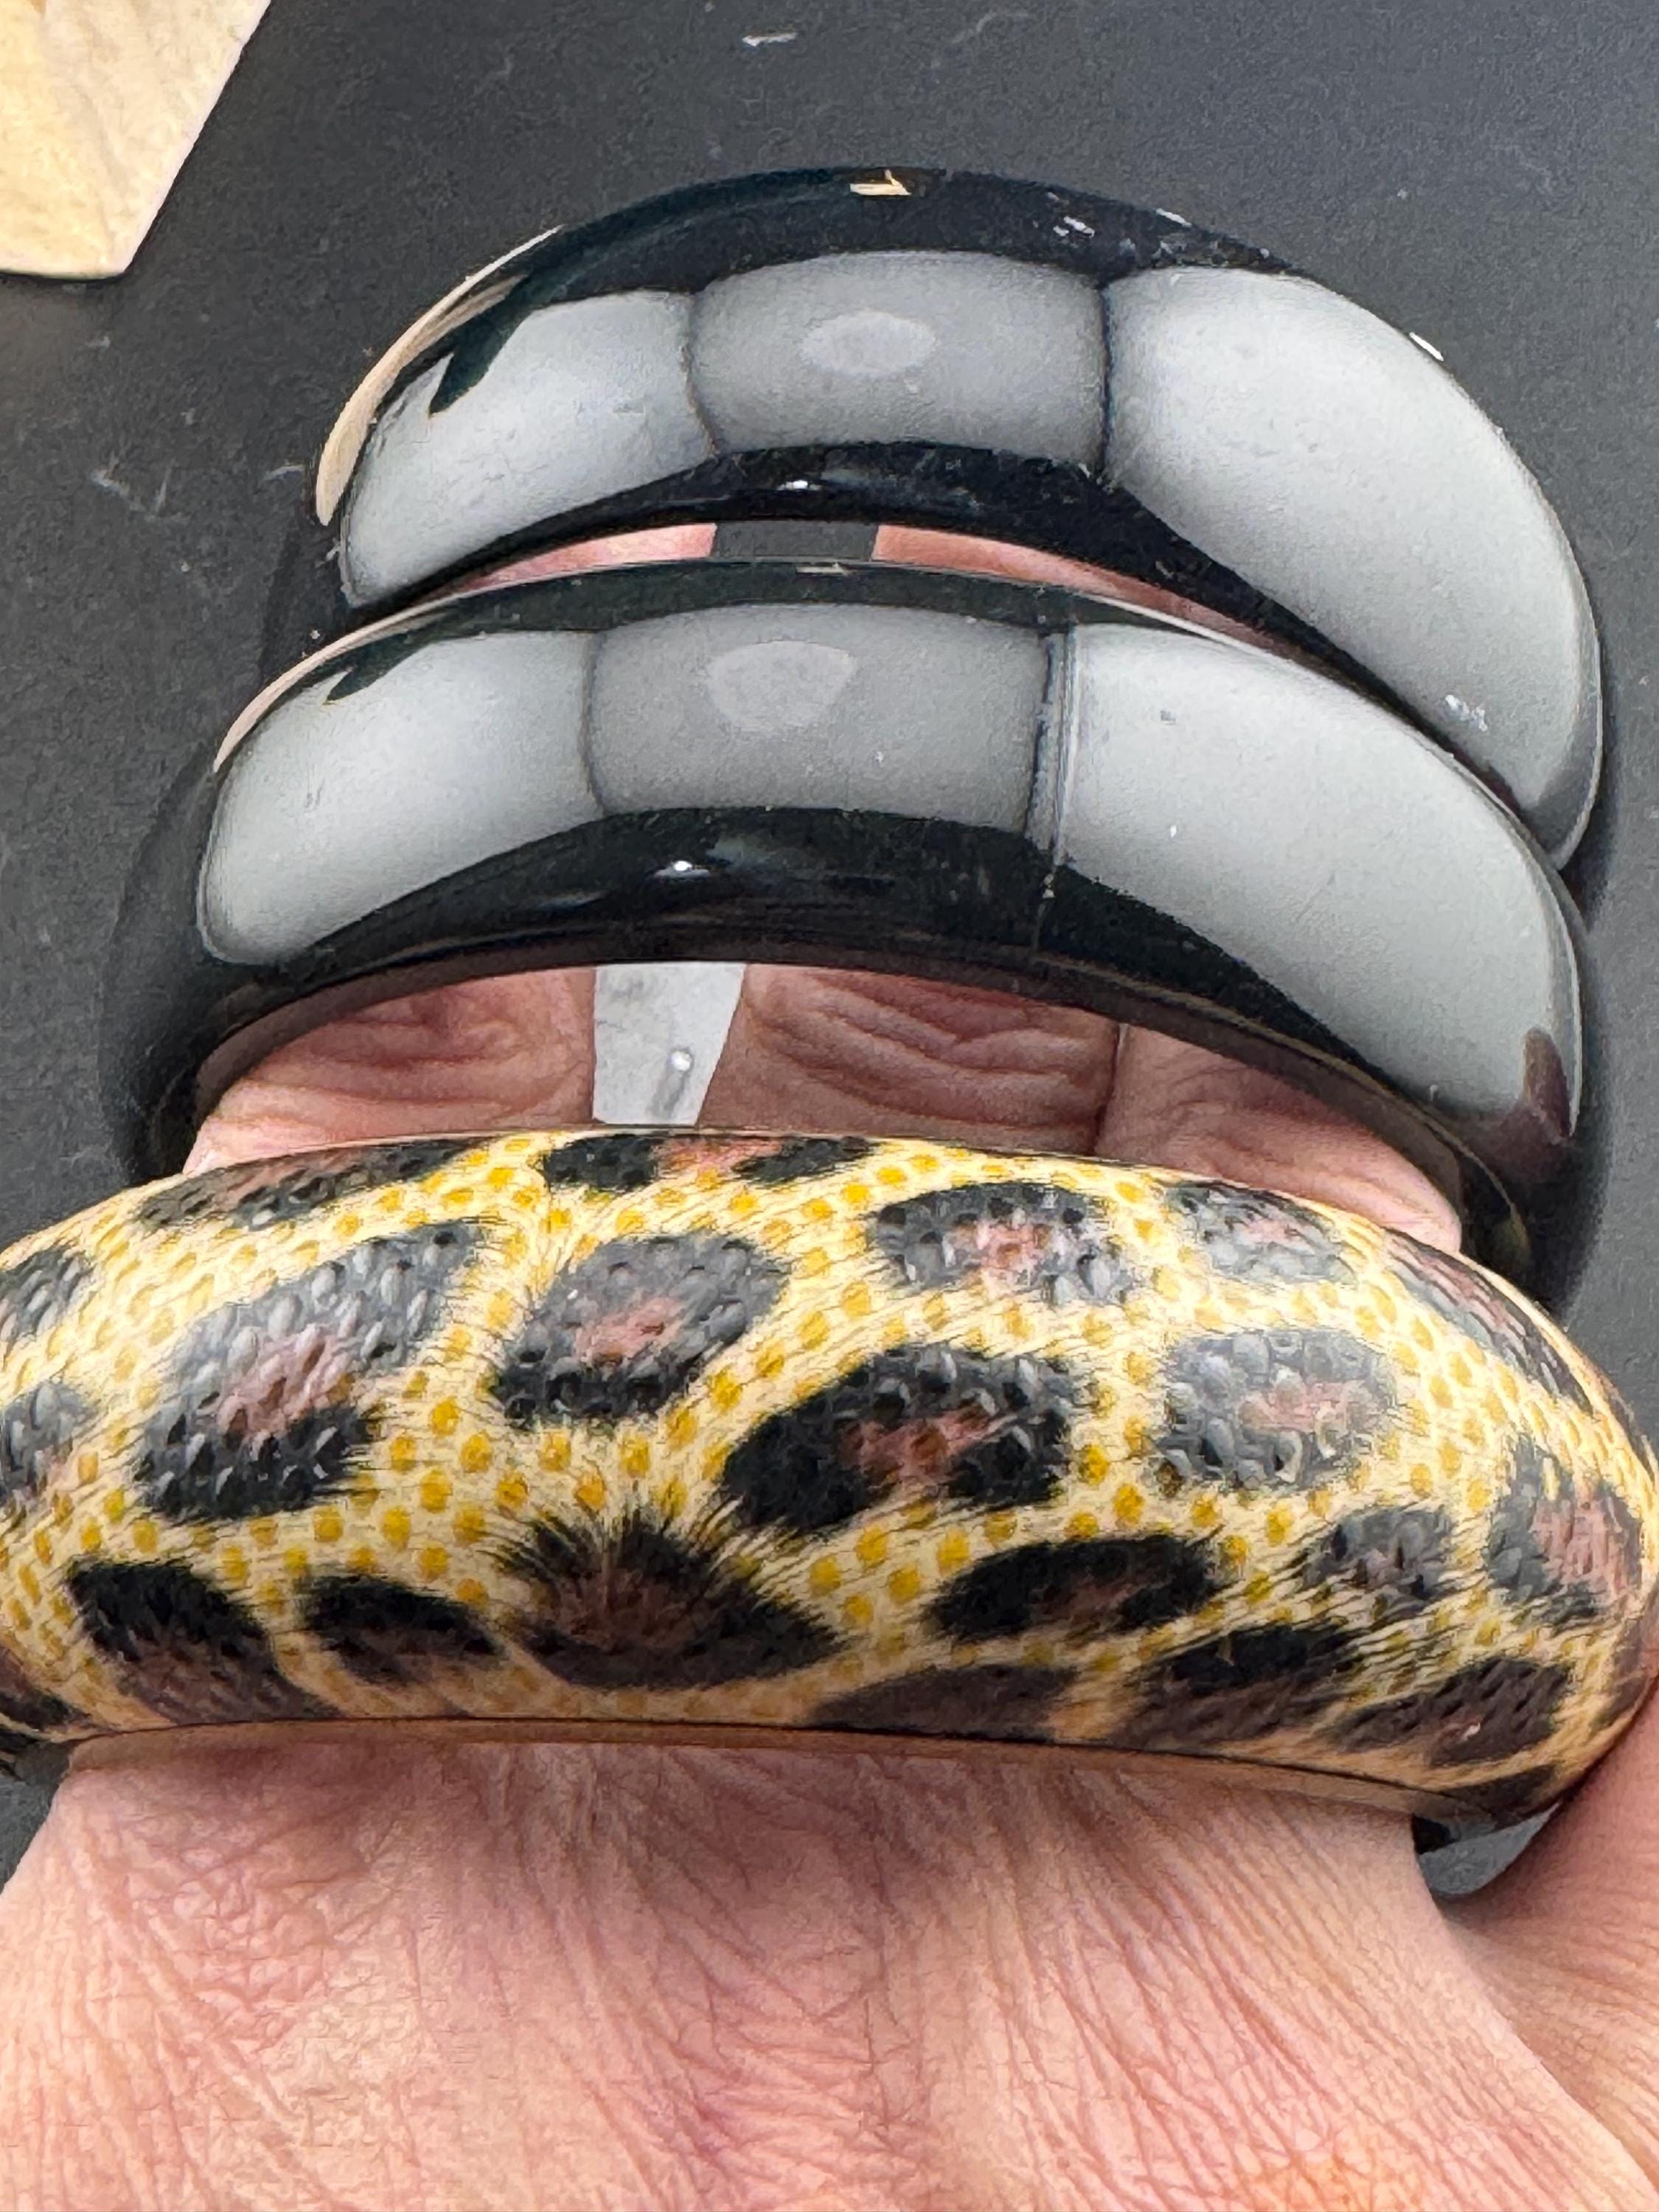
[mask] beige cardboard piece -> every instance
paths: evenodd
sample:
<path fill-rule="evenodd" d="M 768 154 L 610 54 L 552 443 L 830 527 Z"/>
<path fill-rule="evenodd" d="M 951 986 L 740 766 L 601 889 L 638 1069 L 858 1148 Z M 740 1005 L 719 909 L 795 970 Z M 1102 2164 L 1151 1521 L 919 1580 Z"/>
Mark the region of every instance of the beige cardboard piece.
<path fill-rule="evenodd" d="M 59 277 L 98 277 L 120 273 L 132 258 L 266 5 L 266 0 L 0 0 L 0 270 Z"/>

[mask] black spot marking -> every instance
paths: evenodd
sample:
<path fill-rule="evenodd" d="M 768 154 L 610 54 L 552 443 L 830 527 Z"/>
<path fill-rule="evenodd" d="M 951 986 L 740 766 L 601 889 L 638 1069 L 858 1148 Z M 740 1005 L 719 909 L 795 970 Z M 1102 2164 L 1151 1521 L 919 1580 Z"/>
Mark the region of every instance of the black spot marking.
<path fill-rule="evenodd" d="M 307 1591 L 303 1607 L 304 1625 L 347 1668 L 364 1680 L 386 1686 L 420 1681 L 441 1667 L 483 1663 L 497 1657 L 497 1648 L 473 1612 L 463 1604 L 391 1580 L 366 1575 L 346 1575 L 319 1579 Z"/>
<path fill-rule="evenodd" d="M 1644 1605 L 1622 1632 L 1614 1650 L 1606 1692 L 1597 1724 L 1605 1728 L 1623 1722 L 1641 1705 L 1651 1691 L 1659 1671 L 1659 1587 L 1650 1591 Z"/>
<path fill-rule="evenodd" d="M 1492 1780 L 1456 1786 L 1458 1802 L 1502 1826 L 1518 1823 L 1543 1810 L 1560 1792 L 1563 1778 L 1559 1765 L 1547 1761 Z"/>
<path fill-rule="evenodd" d="M 124 1688 L 173 1725 L 329 1717 L 328 1709 L 283 1676 L 268 1640 L 252 1613 L 222 1589 L 176 1563 L 123 1564 L 84 1560 L 69 1570 L 69 1586 L 89 1638 L 117 1670 Z"/>
<path fill-rule="evenodd" d="M 58 1378 L 41 1382 L 0 1407 L 0 1504 L 19 1504 L 38 1495 L 96 1418 L 95 1409 L 73 1388 Z"/>
<path fill-rule="evenodd" d="M 1437 1507 L 1382 1508 L 1344 1518 L 1303 1553 L 1297 1569 L 1304 1586 L 1343 1585 L 1373 1597 L 1376 1623 L 1410 1617 L 1446 1595 L 1454 1582 L 1449 1558 L 1453 1532 L 1449 1515 Z"/>
<path fill-rule="evenodd" d="M 949 1583 L 933 1602 L 933 1619 L 939 1631 L 957 1642 L 974 1643 L 1039 1630 L 1057 1631 L 1079 1641 L 1164 1625 L 1192 1613 L 1220 1589 L 1207 1547 L 1160 1533 L 1139 1538 L 1107 1538 L 1030 1544 L 987 1558 Z"/>
<path fill-rule="evenodd" d="M 1291 1199 L 1217 1182 L 1194 1181 L 1169 1187 L 1164 1201 L 1182 1231 L 1198 1243 L 1212 1267 L 1223 1276 L 1247 1282 L 1295 1284 L 1316 1280 L 1351 1280 L 1353 1273 L 1339 1238 L 1316 1212 Z"/>
<path fill-rule="evenodd" d="M 1412 1744 L 1429 1763 L 1454 1765 L 1480 1763 L 1513 1756 L 1546 1741 L 1553 1731 L 1556 1710 L 1571 1683 L 1565 1667 L 1540 1665 L 1516 1656 L 1502 1656 L 1467 1668 L 1421 1692 L 1388 1703 L 1359 1709 L 1340 1725 L 1334 1737 L 1346 1749 L 1365 1751 Z"/>
<path fill-rule="evenodd" d="M 0 1716 L 20 1729 L 43 1733 L 64 1727 L 82 1717 L 75 1708 L 56 1696 L 38 1687 L 32 1680 L 23 1662 L 10 1652 L 0 1647 Z"/>
<path fill-rule="evenodd" d="M 763 1187 L 773 1187 L 829 1174 L 857 1164 L 870 1156 L 874 1147 L 869 1139 L 857 1137 L 798 1136 L 784 1139 L 768 1150 L 757 1152 L 736 1165 L 735 1172 L 746 1181 Z"/>
<path fill-rule="evenodd" d="M 1077 1193 L 1034 1181 L 964 1186 L 933 1191 L 884 1206 L 869 1225 L 871 1239 L 911 1291 L 954 1287 L 973 1280 L 1037 1297 L 1053 1306 L 1079 1302 L 1099 1306 L 1120 1304 L 1137 1282 L 1097 1205 Z"/>
<path fill-rule="evenodd" d="M 473 1250 L 477 1232 L 472 1224 L 448 1223 L 363 1243 L 248 1302 L 232 1304 L 209 1315 L 188 1329 L 174 1356 L 168 1396 L 146 1425 L 136 1480 L 151 1507 L 176 1521 L 198 1522 L 255 1516 L 295 1509 L 345 1484 L 376 1432 L 374 1415 L 361 1399 L 411 1358 L 443 1316 L 449 1287 Z"/>
<path fill-rule="evenodd" d="M 766 1419 L 732 1451 L 722 1471 L 720 1493 L 753 1525 L 777 1525 L 803 1535 L 833 1528 L 890 1497 L 939 1494 L 963 1505 L 990 1508 L 1040 1502 L 1052 1495 L 1066 1459 L 1068 1424 L 1080 1406 L 1080 1392 L 1058 1361 L 978 1354 L 941 1344 L 901 1346 L 860 1364 L 818 1393 Z"/>
<path fill-rule="evenodd" d="M 1256 1330 L 1200 1334 L 1174 1346 L 1164 1369 L 1166 1425 L 1155 1446 L 1168 1469 L 1185 1483 L 1225 1482 L 1244 1492 L 1306 1490 L 1352 1468 L 1389 1426 L 1397 1403 L 1392 1370 L 1382 1355 L 1350 1332 L 1322 1328 Z"/>
<path fill-rule="evenodd" d="M 426 1176 L 475 1147 L 471 1139 L 419 1139 L 362 1148 L 340 1148 L 300 1155 L 276 1163 L 265 1161 L 236 1164 L 181 1180 L 155 1191 L 136 1208 L 135 1220 L 153 1233 L 179 1230 L 220 1218 L 250 1231 L 308 1216 L 341 1200 L 397 1182 Z"/>
<path fill-rule="evenodd" d="M 90 1283 L 94 1270 L 86 1255 L 67 1246 L 49 1245 L 0 1271 L 0 1353 L 36 1338 L 67 1316 Z"/>
<path fill-rule="evenodd" d="M 962 1668 L 934 1668 L 858 1689 L 829 1700 L 815 1711 L 810 1724 L 815 1728 L 942 1738 L 1042 1741 L 1055 1704 L 1073 1678 L 1072 1669 L 991 1664 Z"/>
<path fill-rule="evenodd" d="M 1527 1311 L 1510 1299 L 1495 1282 L 1455 1256 L 1437 1251 L 1398 1231 L 1389 1233 L 1386 1243 L 1395 1273 L 1408 1292 L 1486 1351 L 1503 1359 L 1526 1377 L 1587 1413 L 1594 1410 L 1585 1390 L 1565 1357 Z"/>
<path fill-rule="evenodd" d="M 611 1529 L 544 1521 L 503 1553 L 503 1565 L 534 1585 L 532 1602 L 517 1627 L 520 1638 L 544 1666 L 562 1680 L 590 1689 L 689 1688 L 788 1673 L 831 1655 L 839 1639 L 820 1622 L 733 1573 L 715 1554 L 681 1540 L 649 1518 L 632 1515 Z"/>
<path fill-rule="evenodd" d="M 164 1428 L 153 1423 L 151 1444 L 138 1465 L 137 1480 L 155 1510 L 180 1522 L 234 1520 L 295 1510 L 346 1485 L 377 1431 L 369 1416 L 343 1402 L 325 1411 L 304 1413 L 280 1430 L 221 1433 L 208 1410 L 175 1412 Z"/>
<path fill-rule="evenodd" d="M 655 1169 L 664 1178 L 690 1173 L 729 1175 L 763 1187 L 777 1186 L 833 1172 L 866 1158 L 874 1149 L 871 1140 L 862 1138 L 770 1136 L 751 1133 L 689 1131 L 684 1133 L 662 1136 L 655 1144 Z"/>
<path fill-rule="evenodd" d="M 1571 1626 L 1627 1608 L 1642 1581 L 1643 1552 L 1640 1522 L 1623 1498 L 1601 1482 L 1583 1495 L 1558 1461 L 1524 1432 L 1514 1440 L 1510 1485 L 1493 1511 L 1486 1550 L 1486 1571 L 1494 1586 L 1557 1625 Z"/>
<path fill-rule="evenodd" d="M 656 1413 L 683 1392 L 712 1357 L 737 1341 L 774 1304 L 787 1277 L 782 1267 L 740 1239 L 707 1233 L 609 1242 L 555 1278 L 514 1344 L 490 1390 L 515 1426 L 556 1419 L 609 1420 Z"/>
<path fill-rule="evenodd" d="M 540 1172 L 550 1188 L 580 1188 L 597 1193 L 620 1194 L 645 1188 L 658 1179 L 660 1170 L 660 1139 L 631 1132 L 579 1138 L 547 1154 L 540 1164 Z"/>
<path fill-rule="evenodd" d="M 1237 1630 L 1175 1653 L 1154 1664 L 1141 1678 L 1144 1702 L 1113 1731 L 1109 1741 L 1125 1748 L 1180 1748 L 1249 1741 L 1281 1729 L 1301 1726 L 1326 1711 L 1358 1662 L 1351 1635 L 1334 1625 L 1274 1625 Z"/>

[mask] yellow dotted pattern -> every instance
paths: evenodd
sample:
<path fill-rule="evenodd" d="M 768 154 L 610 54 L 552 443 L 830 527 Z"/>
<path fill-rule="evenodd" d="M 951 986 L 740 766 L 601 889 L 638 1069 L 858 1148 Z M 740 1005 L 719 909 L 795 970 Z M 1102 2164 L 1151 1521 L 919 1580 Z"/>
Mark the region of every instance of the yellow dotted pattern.
<path fill-rule="evenodd" d="M 1071 1674 L 1048 1728 L 1060 1740 L 1106 1745 L 1145 1698 L 1145 1669 L 1189 1644 L 1264 1626 L 1342 1627 L 1361 1656 L 1343 1688 L 1350 1706 L 1407 1697 L 1496 1655 L 1516 1655 L 1569 1671 L 1547 1743 L 1488 1764 L 1437 1769 L 1413 1742 L 1362 1753 L 1333 1747 L 1342 1705 L 1233 1753 L 1420 1791 L 1451 1792 L 1549 1760 L 1564 1781 L 1601 1753 L 1624 1721 L 1604 1717 L 1622 1645 L 1659 1586 L 1659 1478 L 1614 1419 L 1602 1381 L 1544 1316 L 1534 1316 L 1597 1408 L 1587 1416 L 1413 1300 L 1389 1267 L 1384 1233 L 1354 1215 L 1310 1206 L 1343 1247 L 1349 1279 L 1287 1285 L 1231 1281 L 1214 1271 L 1164 1194 L 1183 1177 L 1115 1164 L 890 1139 L 850 1166 L 770 1188 L 696 1162 L 620 1197 L 547 1187 L 538 1164 L 576 1132 L 489 1139 L 433 1171 L 252 1232 L 222 1218 L 158 1233 L 135 1220 L 139 1194 L 125 1194 L 4 1254 L 0 1267 L 66 1243 L 93 1262 L 93 1283 L 63 1321 L 33 1340 L 0 1350 L 0 1407 L 48 1379 L 69 1384 L 97 1409 L 95 1435 L 64 1456 L 40 1495 L 0 1512 L 0 1660 L 87 1717 L 64 1735 L 161 1726 L 82 1627 L 70 1579 L 82 1560 L 180 1561 L 252 1610 L 291 1683 L 344 1715 L 806 1726 L 825 1700 L 925 1669 L 1029 1663 Z M 315 1503 L 261 1519 L 181 1527 L 148 1509 L 133 1480 L 140 1436 L 168 1389 L 169 1355 L 192 1324 L 227 1304 L 248 1302 L 367 1239 L 456 1221 L 477 1224 L 477 1246 L 418 1357 L 356 1395 L 376 1433 L 348 1487 Z M 1087 1389 L 1055 1493 L 1042 1504 L 969 1510 L 946 1498 L 894 1498 L 823 1538 L 746 1527 L 720 1498 L 726 1460 L 754 1429 L 884 1351 L 917 1341 L 1062 1364 Z M 717 1552 L 728 1572 L 815 1620 L 836 1640 L 834 1656 L 781 1676 L 674 1692 L 584 1689 L 549 1673 L 526 1648 L 532 1593 L 513 1559 L 537 1522 L 605 1531 L 642 1514 Z M 774 1257 L 784 1272 L 776 1302 L 660 1413 L 613 1423 L 514 1428 L 488 1385 L 550 1279 L 617 1237 L 738 1236 Z M 1307 1328 L 1348 1330 L 1388 1356 L 1398 1382 L 1397 1416 L 1354 1468 L 1307 1492 L 1264 1494 L 1182 1478 L 1158 1454 L 1165 1354 L 1194 1333 Z M 1087 1197 L 1136 1273 L 1121 1306 L 1055 1304 L 974 1277 L 952 1288 L 908 1291 L 867 1233 L 872 1212 L 898 1199 L 998 1180 L 1045 1183 Z M 942 1586 L 1012 1546 L 1173 1536 L 1206 1546 L 1222 1587 L 1188 1619 L 1132 1632 L 1059 1628 L 963 1646 L 940 1634 L 933 1611 Z M 1522 1427 L 1583 1496 L 1604 1485 L 1625 1499 L 1642 1531 L 1642 1572 L 1623 1609 L 1565 1626 L 1495 1589 L 1485 1568 L 1487 1540 Z M 303 1627 L 307 1583 L 339 1571 L 378 1576 L 473 1609 L 501 1649 L 498 1663 L 434 1668 L 417 1681 L 365 1683 Z M 1453 1529 L 1443 1590 L 1405 1620 L 1354 1583 L 1306 1582 L 1300 1564 L 1320 1534 L 1353 1514 L 1431 1503 Z"/>

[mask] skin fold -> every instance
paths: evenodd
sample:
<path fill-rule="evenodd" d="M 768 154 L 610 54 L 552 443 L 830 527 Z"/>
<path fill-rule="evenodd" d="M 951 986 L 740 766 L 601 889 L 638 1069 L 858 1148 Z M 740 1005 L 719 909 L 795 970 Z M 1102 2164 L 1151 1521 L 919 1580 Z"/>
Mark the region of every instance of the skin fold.
<path fill-rule="evenodd" d="M 1650 1711 L 1516 1868 L 1481 1896 L 1449 1911 L 1425 1891 L 1404 1820 L 1214 1780 L 963 1757 L 410 1745 L 198 1756 L 70 1775 L 0 1905 L 8 1985 L 0 2033 L 0 2203 L 10 2212 L 1637 2212 L 1659 2204 L 1659 1726 Z M 1378 1140 L 1279 1084 L 1188 1047 L 1066 1010 L 901 978 L 751 969 L 704 1115 L 712 1123 L 922 1133 L 1188 1168 L 1346 1206 L 1449 1249 L 1456 1227 L 1441 1198 Z M 592 1086 L 591 975 L 476 982 L 369 1012 L 291 1045 L 235 1088 L 204 1133 L 195 1165 L 374 1135 L 585 1120 Z"/>

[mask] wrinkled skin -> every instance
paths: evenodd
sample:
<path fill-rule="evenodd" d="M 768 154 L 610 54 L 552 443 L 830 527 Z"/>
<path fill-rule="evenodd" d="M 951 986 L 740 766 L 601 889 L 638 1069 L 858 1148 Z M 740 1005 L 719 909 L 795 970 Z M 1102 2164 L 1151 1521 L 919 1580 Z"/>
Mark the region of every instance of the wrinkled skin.
<path fill-rule="evenodd" d="M 1659 1712 L 1651 1711 L 1517 1867 L 1483 1895 L 1448 1911 L 1429 1897 L 1403 1820 L 1186 1775 L 962 1757 L 412 1746 L 191 1757 L 71 1776 L 0 1906 L 9 1978 L 0 2045 L 0 2202 L 11 2212 L 1637 2212 L 1659 2204 Z M 704 1114 L 713 1122 L 937 1133 L 1024 1148 L 1097 1149 L 1346 1204 L 1447 1246 L 1456 1231 L 1444 1203 L 1380 1142 L 1273 1082 L 1188 1048 L 1068 1011 L 896 979 L 754 969 Z M 591 977 L 565 975 L 463 986 L 355 1018 L 289 1048 L 237 1088 L 204 1135 L 198 1162 L 385 1133 L 586 1119 Z"/>

